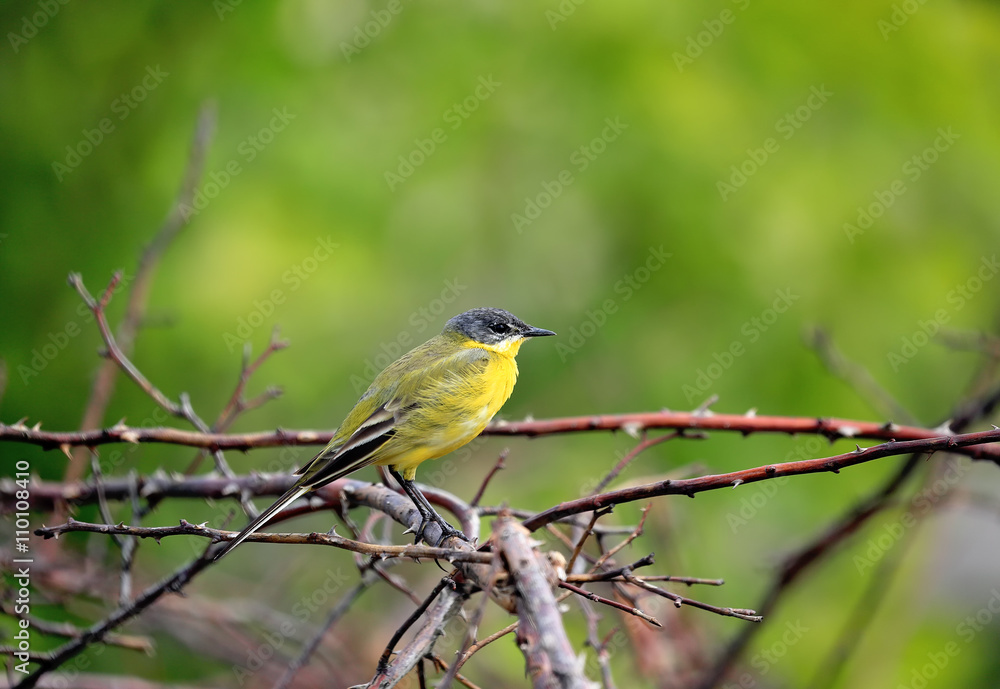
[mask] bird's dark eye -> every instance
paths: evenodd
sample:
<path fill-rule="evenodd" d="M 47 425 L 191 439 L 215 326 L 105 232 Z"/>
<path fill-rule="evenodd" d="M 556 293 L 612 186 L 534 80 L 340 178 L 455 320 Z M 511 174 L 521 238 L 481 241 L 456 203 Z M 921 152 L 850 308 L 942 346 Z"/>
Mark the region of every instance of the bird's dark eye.
<path fill-rule="evenodd" d="M 502 322 L 497 322 L 489 325 L 488 328 L 494 333 L 500 335 L 506 335 L 511 331 L 511 327 L 507 324 Z"/>

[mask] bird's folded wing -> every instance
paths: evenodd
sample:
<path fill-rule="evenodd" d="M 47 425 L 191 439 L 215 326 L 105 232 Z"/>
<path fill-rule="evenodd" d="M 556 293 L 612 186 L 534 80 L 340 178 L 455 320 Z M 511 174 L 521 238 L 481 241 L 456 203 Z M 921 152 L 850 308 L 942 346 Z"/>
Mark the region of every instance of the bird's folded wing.
<path fill-rule="evenodd" d="M 305 477 L 300 484 L 314 489 L 369 465 L 376 460 L 376 452 L 395 435 L 397 429 L 415 409 L 421 406 L 421 397 L 415 391 L 425 392 L 442 385 L 448 386 L 465 384 L 470 368 L 481 369 L 485 364 L 485 353 L 481 350 L 469 348 L 439 359 L 423 362 L 400 377 L 389 393 L 390 399 L 376 408 L 343 443 L 327 448 L 295 473 Z"/>
<path fill-rule="evenodd" d="M 371 464 L 374 459 L 373 455 L 379 448 L 392 438 L 395 433 L 395 427 L 402 418 L 399 408 L 392 409 L 387 403 L 376 409 L 343 444 L 326 449 L 311 461 L 296 472 L 307 477 L 302 484 L 312 488 L 316 488 Z"/>

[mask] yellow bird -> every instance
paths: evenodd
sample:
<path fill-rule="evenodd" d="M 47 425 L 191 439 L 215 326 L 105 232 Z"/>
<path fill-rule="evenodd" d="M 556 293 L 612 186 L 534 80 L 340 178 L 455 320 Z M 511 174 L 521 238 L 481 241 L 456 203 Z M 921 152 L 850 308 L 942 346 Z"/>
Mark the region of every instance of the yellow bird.
<path fill-rule="evenodd" d="M 356 404 L 325 449 L 295 473 L 302 477 L 281 497 L 237 535 L 215 557 L 219 559 L 272 519 L 279 511 L 303 495 L 371 464 L 385 465 L 415 505 L 422 519 L 416 534 L 419 541 L 428 522 L 438 522 L 444 535 L 466 538 L 439 515 L 414 485 L 415 470 L 422 462 L 444 456 L 477 437 L 510 396 L 519 373 L 515 357 L 526 338 L 555 335 L 552 331 L 530 326 L 507 311 L 495 308 L 476 308 L 450 318 L 440 334 L 406 354 L 382 371 Z"/>

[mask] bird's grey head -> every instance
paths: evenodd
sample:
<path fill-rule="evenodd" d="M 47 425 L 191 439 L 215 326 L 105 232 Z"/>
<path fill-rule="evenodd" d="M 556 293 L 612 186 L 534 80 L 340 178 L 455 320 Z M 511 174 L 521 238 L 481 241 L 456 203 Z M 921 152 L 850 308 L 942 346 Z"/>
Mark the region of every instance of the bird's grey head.
<path fill-rule="evenodd" d="M 444 329 L 444 333 L 457 332 L 479 343 L 491 345 L 506 341 L 529 337 L 555 335 L 554 332 L 528 325 L 506 310 L 495 308 L 477 308 L 465 312 L 450 319 Z"/>

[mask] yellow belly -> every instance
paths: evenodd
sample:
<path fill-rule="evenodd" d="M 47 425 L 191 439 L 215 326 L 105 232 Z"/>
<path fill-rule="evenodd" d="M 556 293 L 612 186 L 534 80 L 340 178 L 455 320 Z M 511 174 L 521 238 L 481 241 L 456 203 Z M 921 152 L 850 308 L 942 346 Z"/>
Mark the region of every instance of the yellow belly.
<path fill-rule="evenodd" d="M 376 463 L 391 466 L 402 473 L 404 478 L 412 480 L 418 465 L 425 461 L 446 455 L 477 437 L 510 396 L 517 377 L 517 366 L 513 356 L 506 352 L 489 351 L 487 364 L 474 375 L 457 376 L 441 381 L 399 429 L 395 437 L 385 445 Z"/>

